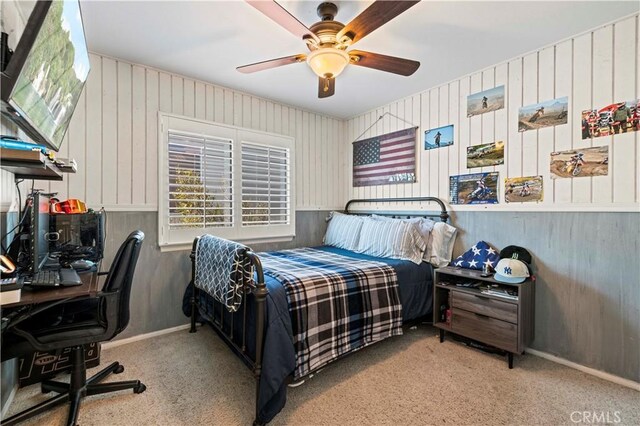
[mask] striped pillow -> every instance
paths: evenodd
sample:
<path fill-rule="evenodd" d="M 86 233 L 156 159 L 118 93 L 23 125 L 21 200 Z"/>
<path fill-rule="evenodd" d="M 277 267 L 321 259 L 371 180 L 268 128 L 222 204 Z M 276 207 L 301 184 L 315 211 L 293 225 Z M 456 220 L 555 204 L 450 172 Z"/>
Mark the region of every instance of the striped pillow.
<path fill-rule="evenodd" d="M 433 229 L 436 222 L 430 219 L 421 217 L 403 218 L 394 218 L 372 214 L 371 219 L 376 220 L 384 220 L 389 221 L 398 220 L 413 224 L 416 228 L 422 237 L 426 244 L 423 259 L 428 262 L 430 261 L 429 248 L 431 245 L 432 236 L 431 234 Z"/>
<path fill-rule="evenodd" d="M 367 218 L 363 221 L 358 248 L 358 252 L 374 256 L 409 260 L 416 264 L 421 264 L 426 244 L 419 232 L 413 224 L 398 220 L 388 221 L 383 221 Z"/>
<path fill-rule="evenodd" d="M 324 239 L 324 244 L 353 251 L 357 250 L 361 230 L 364 219 L 361 216 L 347 215 L 337 212 L 332 212 L 331 216 Z"/>

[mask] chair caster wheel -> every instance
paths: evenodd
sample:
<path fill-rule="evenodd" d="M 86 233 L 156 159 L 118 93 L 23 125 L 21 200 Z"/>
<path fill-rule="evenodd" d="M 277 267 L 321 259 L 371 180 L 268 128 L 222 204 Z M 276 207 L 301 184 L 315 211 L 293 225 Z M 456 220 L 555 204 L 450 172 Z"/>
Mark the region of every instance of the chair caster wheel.
<path fill-rule="evenodd" d="M 119 374 L 123 372 L 124 372 L 124 366 L 122 365 L 118 365 L 118 367 L 112 372 L 115 374 Z"/>
<path fill-rule="evenodd" d="M 142 383 L 141 383 L 134 388 L 133 387 L 133 391 L 136 395 L 137 394 L 143 393 L 146 389 L 146 386 Z"/>

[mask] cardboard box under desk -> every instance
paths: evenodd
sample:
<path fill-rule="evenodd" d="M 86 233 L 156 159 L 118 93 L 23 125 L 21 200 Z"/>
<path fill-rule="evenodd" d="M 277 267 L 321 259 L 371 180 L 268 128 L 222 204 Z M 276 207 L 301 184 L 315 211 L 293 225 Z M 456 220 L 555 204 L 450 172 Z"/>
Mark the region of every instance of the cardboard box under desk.
<path fill-rule="evenodd" d="M 70 356 L 71 352 L 71 348 L 66 348 L 57 351 L 47 352 L 35 352 L 20 358 L 19 363 L 19 386 L 22 387 L 52 378 L 58 374 L 68 372 L 71 366 L 71 361 Z M 100 357 L 101 347 L 99 343 L 91 343 L 84 346 L 85 358 L 85 363 L 87 368 L 92 368 L 100 365 Z"/>

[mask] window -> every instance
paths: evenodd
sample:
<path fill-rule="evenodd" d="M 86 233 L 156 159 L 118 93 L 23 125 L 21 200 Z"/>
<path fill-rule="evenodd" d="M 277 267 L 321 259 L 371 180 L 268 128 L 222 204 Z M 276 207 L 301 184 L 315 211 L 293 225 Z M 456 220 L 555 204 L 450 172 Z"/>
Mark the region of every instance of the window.
<path fill-rule="evenodd" d="M 247 226 L 270 225 L 276 224 L 280 225 L 290 223 L 290 162 L 289 149 L 243 142 L 241 151 L 242 159 L 242 225 Z"/>
<path fill-rule="evenodd" d="M 233 226 L 233 186 L 232 163 L 232 141 L 210 137 L 194 136 L 169 131 L 168 140 L 169 211 L 169 229 L 194 228 L 206 228 L 218 226 L 228 227 Z"/>
<path fill-rule="evenodd" d="M 159 159 L 159 246 L 190 245 L 196 236 L 208 233 L 224 238 L 247 242 L 290 238 L 294 237 L 295 223 L 292 174 L 293 142 L 292 138 L 164 114 L 160 114 Z"/>

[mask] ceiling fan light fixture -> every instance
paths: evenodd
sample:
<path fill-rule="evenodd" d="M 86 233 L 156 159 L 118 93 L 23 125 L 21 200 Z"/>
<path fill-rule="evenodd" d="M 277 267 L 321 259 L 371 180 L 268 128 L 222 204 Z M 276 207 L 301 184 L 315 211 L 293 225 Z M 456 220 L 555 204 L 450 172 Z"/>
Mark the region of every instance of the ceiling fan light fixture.
<path fill-rule="evenodd" d="M 313 50 L 307 57 L 307 62 L 308 64 L 317 76 L 325 78 L 335 78 L 342 72 L 350 60 L 349 56 L 345 51 L 330 47 Z"/>

